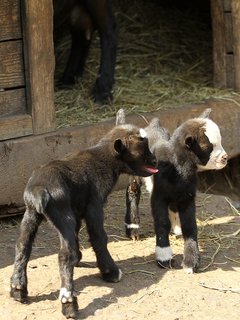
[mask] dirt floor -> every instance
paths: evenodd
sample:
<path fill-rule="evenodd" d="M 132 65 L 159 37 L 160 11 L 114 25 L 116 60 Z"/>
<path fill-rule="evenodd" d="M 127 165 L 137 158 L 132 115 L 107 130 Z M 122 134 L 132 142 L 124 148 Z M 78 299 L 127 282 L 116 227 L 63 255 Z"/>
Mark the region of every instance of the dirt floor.
<path fill-rule="evenodd" d="M 199 273 L 188 275 L 180 268 L 183 249 L 183 242 L 181 237 L 171 236 L 171 242 L 179 268 L 166 270 L 161 269 L 155 264 L 154 253 L 155 242 L 149 205 L 148 195 L 143 191 L 141 205 L 141 241 L 132 241 L 126 238 L 123 223 L 125 203 L 125 191 L 114 191 L 110 197 L 105 209 L 106 215 L 105 225 L 109 238 L 109 249 L 113 257 L 123 272 L 123 277 L 120 283 L 112 284 L 106 283 L 100 278 L 98 270 L 95 266 L 95 256 L 88 243 L 85 227 L 82 228 L 80 237 L 85 267 L 75 269 L 75 288 L 78 292 L 79 314 L 79 319 L 111 319 L 118 320 L 146 319 L 153 320 L 157 319 L 180 320 L 196 319 L 239 320 L 240 284 L 240 220 L 239 211 L 234 209 L 228 199 L 223 196 L 203 194 L 198 194 L 197 201 L 199 236 L 201 252 L 201 267 Z M 29 304 L 20 304 L 9 297 L 9 281 L 12 271 L 15 243 L 19 230 L 19 220 L 2 221 L 0 225 L 0 300 L 0 318 L 10 320 L 41 320 L 64 319 L 58 299 L 60 284 L 57 261 L 58 239 L 56 232 L 46 222 L 40 227 L 28 267 L 29 285 Z"/>

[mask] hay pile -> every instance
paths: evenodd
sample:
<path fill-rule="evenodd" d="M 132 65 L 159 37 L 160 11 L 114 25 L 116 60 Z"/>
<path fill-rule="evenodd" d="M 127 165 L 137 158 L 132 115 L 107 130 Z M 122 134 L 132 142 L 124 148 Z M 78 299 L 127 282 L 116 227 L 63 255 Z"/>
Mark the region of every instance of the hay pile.
<path fill-rule="evenodd" d="M 147 112 L 203 101 L 210 98 L 220 98 L 228 96 L 232 93 L 228 90 L 220 90 L 213 87 L 212 41 L 209 14 L 209 8 L 207 11 L 189 7 L 181 8 L 164 6 L 165 1 L 148 1 L 144 0 L 120 1 L 114 0 L 114 9 L 119 27 L 119 40 L 114 93 L 114 101 L 112 105 L 100 108 L 94 104 L 89 96 L 89 92 L 95 80 L 99 65 L 99 39 L 96 34 L 87 63 L 84 77 L 81 83 L 71 90 L 57 90 L 55 96 L 55 100 L 57 115 L 57 127 L 76 125 L 101 121 L 115 116 L 116 111 L 121 107 L 125 107 L 126 113 Z M 58 47 L 57 54 L 57 59 L 62 61 L 56 72 L 56 79 L 62 73 L 65 59 L 70 40 L 67 36 Z"/>

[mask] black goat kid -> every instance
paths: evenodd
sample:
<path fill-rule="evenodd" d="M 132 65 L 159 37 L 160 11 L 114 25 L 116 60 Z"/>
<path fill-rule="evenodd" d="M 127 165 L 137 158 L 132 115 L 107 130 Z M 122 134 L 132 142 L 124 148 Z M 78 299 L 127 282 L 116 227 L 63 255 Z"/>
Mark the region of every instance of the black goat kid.
<path fill-rule="evenodd" d="M 157 119 L 153 119 L 149 126 L 145 128 L 149 141 L 150 149 L 157 158 L 159 172 L 153 178 L 153 185 L 151 185 L 151 178 L 138 178 L 146 183 L 146 187 L 151 194 L 151 206 L 156 236 L 156 258 L 157 262 L 160 267 L 168 267 L 171 262 L 173 255 L 169 240 L 169 234 L 174 221 L 179 220 L 181 227 L 174 225 L 175 229 L 181 230 L 184 240 L 184 250 L 182 266 L 187 273 L 192 273 L 198 269 L 200 256 L 198 248 L 197 233 L 197 227 L 195 213 L 195 197 L 197 186 L 197 171 L 212 170 L 218 170 L 224 168 L 227 163 L 227 155 L 221 144 L 221 136 L 219 126 L 207 117 L 211 110 L 207 109 L 200 117 L 188 120 L 178 127 L 171 136 L 168 133 L 164 128 L 160 126 Z M 128 235 L 133 238 L 138 236 L 139 223 L 138 208 L 140 193 L 138 189 L 139 184 L 137 178 L 131 179 L 136 183 L 131 182 L 128 187 L 127 196 L 127 211 L 125 219 L 126 230 Z"/>
<path fill-rule="evenodd" d="M 20 235 L 16 245 L 16 251 L 13 274 L 11 278 L 11 296 L 23 303 L 27 297 L 27 267 L 34 239 L 40 224 L 44 218 L 51 222 L 58 232 L 60 241 L 59 263 L 61 282 L 60 299 L 62 303 L 62 311 L 65 316 L 76 318 L 78 306 L 73 284 L 73 269 L 79 262 L 81 258 L 81 252 L 79 251 L 78 234 L 81 224 L 81 219 L 85 220 L 91 243 L 96 255 L 98 266 L 105 281 L 118 282 L 121 278 L 121 271 L 114 262 L 107 248 L 107 237 L 103 224 L 104 220 L 103 205 L 121 173 L 136 174 L 145 177 L 157 172 L 156 165 L 156 159 L 150 151 L 148 145 L 148 141 L 144 130 L 131 125 L 122 125 L 114 128 L 94 147 L 81 151 L 62 160 L 54 161 L 37 169 L 33 173 L 28 182 L 24 194 L 24 200 L 27 207 L 21 224 Z"/>

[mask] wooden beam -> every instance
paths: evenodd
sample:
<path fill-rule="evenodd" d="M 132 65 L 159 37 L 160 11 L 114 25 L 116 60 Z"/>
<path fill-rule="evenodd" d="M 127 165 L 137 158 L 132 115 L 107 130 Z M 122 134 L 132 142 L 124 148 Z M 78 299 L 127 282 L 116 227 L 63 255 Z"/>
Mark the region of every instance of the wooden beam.
<path fill-rule="evenodd" d="M 226 49 L 225 28 L 224 11 L 223 4 L 221 0 L 211 0 L 211 14 L 212 18 L 213 48 L 213 53 L 214 83 L 215 86 L 221 88 L 226 88 L 227 84 L 226 67 Z"/>
<path fill-rule="evenodd" d="M 231 1 L 232 15 L 233 37 L 233 43 L 234 59 L 235 79 L 235 88 L 236 90 L 240 90 L 240 1 L 238 0 L 233 0 Z"/>
<path fill-rule="evenodd" d="M 0 142 L 0 174 L 1 188 L 5 191 L 0 193 L 0 205 L 12 204 L 15 205 L 23 205 L 23 201 L 22 197 L 24 188 L 34 168 L 51 160 L 60 158 L 70 152 L 76 151 L 82 148 L 86 148 L 94 144 L 109 130 L 115 125 L 115 118 L 112 121 L 102 122 L 92 125 L 61 129 L 51 133 L 41 135 L 26 137 Z M 240 109 L 239 107 L 240 101 L 229 100 L 210 100 L 205 103 L 198 104 L 160 111 L 153 113 L 144 114 L 144 117 L 149 120 L 156 116 L 160 118 L 162 124 L 171 132 L 184 121 L 190 118 L 200 115 L 205 108 L 212 108 L 211 118 L 219 124 L 222 135 L 222 143 L 231 158 L 240 154 L 240 146 L 239 142 L 240 130 Z M 147 125 L 141 116 L 127 116 L 127 121 L 143 127 Z"/>
<path fill-rule="evenodd" d="M 35 134 L 53 131 L 55 127 L 54 88 L 54 58 L 53 35 L 53 12 L 52 1 L 48 0 L 34 1 L 23 0 L 23 28 L 25 55 L 26 77 L 28 105 L 31 109 L 30 111 L 33 119 L 33 130 Z"/>
<path fill-rule="evenodd" d="M 4 117 L 0 119 L 0 134 L 1 140 L 4 140 L 19 137 L 30 135 L 33 133 L 32 126 L 32 119 L 30 115 L 15 115 L 17 116 Z"/>

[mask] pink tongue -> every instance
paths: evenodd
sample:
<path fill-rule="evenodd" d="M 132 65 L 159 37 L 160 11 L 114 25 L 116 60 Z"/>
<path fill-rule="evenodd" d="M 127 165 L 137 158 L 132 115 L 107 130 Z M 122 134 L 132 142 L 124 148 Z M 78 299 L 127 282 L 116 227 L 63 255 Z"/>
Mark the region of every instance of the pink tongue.
<path fill-rule="evenodd" d="M 155 168 L 149 167 L 144 167 L 145 170 L 150 173 L 154 174 L 158 172 L 159 170 Z"/>

